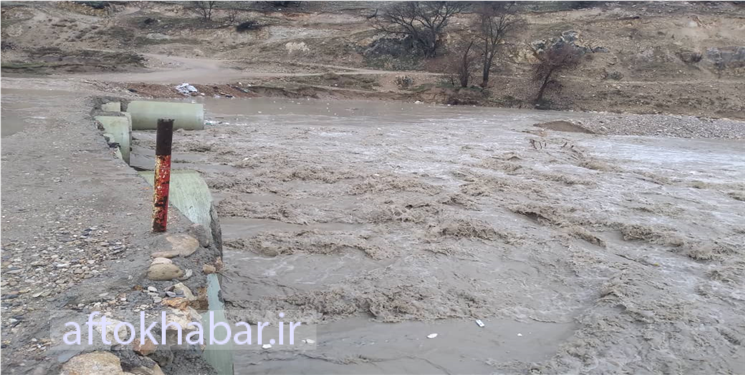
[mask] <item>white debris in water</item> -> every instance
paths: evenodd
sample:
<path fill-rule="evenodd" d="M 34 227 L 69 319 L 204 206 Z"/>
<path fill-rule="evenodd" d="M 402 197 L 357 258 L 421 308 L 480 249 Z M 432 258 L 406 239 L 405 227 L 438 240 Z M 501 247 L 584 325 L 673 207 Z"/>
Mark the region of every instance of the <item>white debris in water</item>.
<path fill-rule="evenodd" d="M 484 327 L 485 325 L 481 320 L 477 320 L 475 321 L 478 326 L 480 327 Z"/>
<path fill-rule="evenodd" d="M 517 334 L 518 337 L 522 337 L 522 334 L 520 333 Z"/>
<path fill-rule="evenodd" d="M 429 335 L 428 334 L 427 338 L 432 339 L 437 337 L 438 335 L 437 333 L 433 333 Z"/>
<path fill-rule="evenodd" d="M 311 345 L 315 343 L 315 340 L 311 339 L 305 339 L 301 341 L 304 343 L 311 344 Z"/>
<path fill-rule="evenodd" d="M 262 345 L 263 350 L 264 349 L 268 349 L 272 348 L 272 345 L 270 344 L 266 344 Z"/>

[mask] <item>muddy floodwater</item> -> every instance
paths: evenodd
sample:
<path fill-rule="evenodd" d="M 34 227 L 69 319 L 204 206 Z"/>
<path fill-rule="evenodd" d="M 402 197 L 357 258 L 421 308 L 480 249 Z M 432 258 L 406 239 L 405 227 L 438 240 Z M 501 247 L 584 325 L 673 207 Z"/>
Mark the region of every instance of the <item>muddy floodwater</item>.
<path fill-rule="evenodd" d="M 581 121 L 606 115 L 383 102 L 257 99 L 244 100 L 204 99 L 209 124 L 204 132 L 177 131 L 174 141 L 174 167 L 201 171 L 217 200 L 225 247 L 223 297 L 229 309 L 255 311 L 254 321 L 285 311 L 285 320 L 302 321 L 315 327 L 315 345 L 235 352 L 236 374 L 501 373 L 639 373 L 738 373 L 745 369 L 745 156 L 745 145 L 738 141 L 595 135 L 533 126 L 544 121 Z M 135 132 L 133 164 L 152 168 L 153 132 Z"/>

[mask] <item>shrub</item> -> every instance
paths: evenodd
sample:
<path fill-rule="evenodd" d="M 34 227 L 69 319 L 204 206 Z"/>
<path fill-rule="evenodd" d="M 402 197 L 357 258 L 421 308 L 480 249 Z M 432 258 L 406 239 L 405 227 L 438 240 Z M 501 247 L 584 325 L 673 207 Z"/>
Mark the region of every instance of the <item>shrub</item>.
<path fill-rule="evenodd" d="M 239 32 L 244 32 L 248 31 L 257 30 L 261 28 L 261 26 L 257 21 L 253 20 L 248 20 L 250 21 L 245 21 L 241 23 L 236 26 L 236 31 Z"/>
<path fill-rule="evenodd" d="M 620 80 L 623 78 L 623 74 L 622 73 L 617 71 L 612 71 L 614 72 L 606 72 L 604 79 L 616 80 Z"/>
<path fill-rule="evenodd" d="M 397 85 L 399 89 L 406 89 L 410 88 L 413 84 L 414 82 L 413 78 L 412 78 L 408 76 L 397 76 L 395 80 L 396 80 L 396 85 Z"/>

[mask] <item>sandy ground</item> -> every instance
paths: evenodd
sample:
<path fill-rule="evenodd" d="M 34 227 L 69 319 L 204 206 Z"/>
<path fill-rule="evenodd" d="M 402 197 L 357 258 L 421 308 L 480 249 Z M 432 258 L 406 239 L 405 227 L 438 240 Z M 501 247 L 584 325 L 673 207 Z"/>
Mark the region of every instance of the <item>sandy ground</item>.
<path fill-rule="evenodd" d="M 288 100 L 273 99 L 205 100 L 212 123 L 204 132 L 178 132 L 174 144 L 175 167 L 201 170 L 218 199 L 226 249 L 224 298 L 231 309 L 255 311 L 254 320 L 277 310 L 317 327 L 317 346 L 301 352 L 280 349 L 235 353 L 239 373 L 627 373 L 738 374 L 745 368 L 745 319 L 742 315 L 745 274 L 742 244 L 745 240 L 745 154 L 741 141 L 603 135 L 555 131 L 532 126 L 545 121 L 623 123 L 625 116 L 420 105 L 391 102 Z M 153 133 L 135 132 L 135 163 L 146 169 L 152 162 Z M 649 122 L 660 117 L 633 117 Z"/>

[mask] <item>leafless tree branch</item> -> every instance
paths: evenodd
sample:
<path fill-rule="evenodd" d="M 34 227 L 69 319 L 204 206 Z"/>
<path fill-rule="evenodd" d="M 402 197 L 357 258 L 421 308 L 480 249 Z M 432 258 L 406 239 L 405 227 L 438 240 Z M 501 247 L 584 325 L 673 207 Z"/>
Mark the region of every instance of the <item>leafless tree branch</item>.
<path fill-rule="evenodd" d="M 421 2 L 416 1 L 395 3 L 387 7 L 382 13 L 374 17 L 374 25 L 377 29 L 389 34 L 405 36 L 410 36 L 426 57 L 434 57 L 441 42 L 441 38 L 445 28 L 452 17 L 462 12 L 468 4 L 464 2 L 453 2 L 443 1 Z"/>

